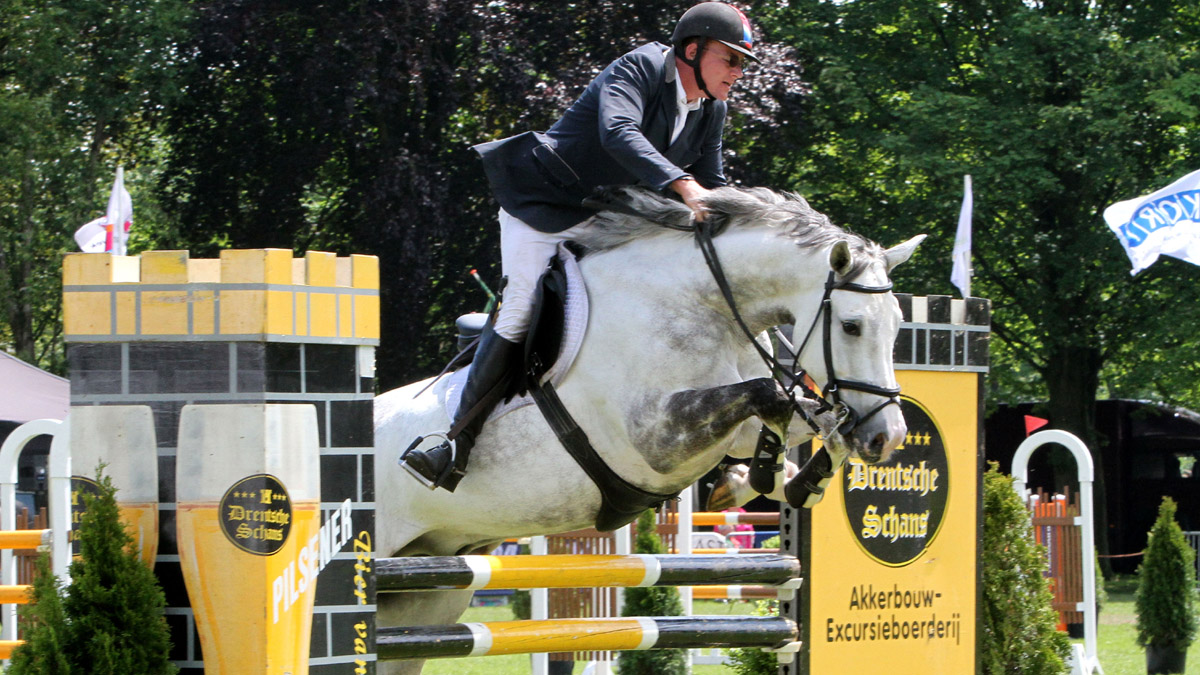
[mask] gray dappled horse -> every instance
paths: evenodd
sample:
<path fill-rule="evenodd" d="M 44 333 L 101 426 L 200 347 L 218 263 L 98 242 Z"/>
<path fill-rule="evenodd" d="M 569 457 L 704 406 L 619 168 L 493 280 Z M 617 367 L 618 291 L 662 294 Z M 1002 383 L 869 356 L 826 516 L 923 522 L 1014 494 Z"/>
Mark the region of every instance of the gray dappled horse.
<path fill-rule="evenodd" d="M 680 203 L 640 189 L 622 189 L 610 196 L 612 208 L 583 224 L 578 241 L 588 251 L 580 262 L 590 301 L 589 324 L 578 356 L 558 388 L 558 394 L 605 462 L 626 481 L 653 493 L 674 493 L 694 483 L 727 455 L 750 457 L 762 423 L 794 445 L 815 435 L 754 351 L 692 237 L 686 232 L 692 212 Z M 746 330 L 756 335 L 775 325 L 815 326 L 823 306 L 828 306 L 826 337 L 805 341 L 798 360 L 820 387 L 832 379 L 848 384 L 838 391 L 839 406 L 816 415 L 816 426 L 830 433 L 829 445 L 876 463 L 899 446 L 907 430 L 895 397 L 892 351 L 902 314 L 890 291 L 889 271 L 910 257 L 921 237 L 888 249 L 836 227 L 801 198 L 760 189 L 721 188 L 711 194 L 709 223 L 724 226 L 712 241 Z M 482 553 L 505 539 L 591 527 L 602 503 L 597 487 L 565 451 L 535 405 L 525 406 L 488 421 L 478 439 L 466 474 L 455 493 L 428 490 L 397 465 L 397 458 L 413 438 L 450 427 L 444 404 L 445 384 L 423 381 L 383 394 L 376 400 L 376 550 L 380 557 Z M 378 596 L 378 626 L 443 624 L 455 621 L 468 605 L 471 591 L 383 593 Z M 417 673 L 422 662 L 379 663 L 383 673 Z M 805 402 L 809 414 L 817 403 Z"/>

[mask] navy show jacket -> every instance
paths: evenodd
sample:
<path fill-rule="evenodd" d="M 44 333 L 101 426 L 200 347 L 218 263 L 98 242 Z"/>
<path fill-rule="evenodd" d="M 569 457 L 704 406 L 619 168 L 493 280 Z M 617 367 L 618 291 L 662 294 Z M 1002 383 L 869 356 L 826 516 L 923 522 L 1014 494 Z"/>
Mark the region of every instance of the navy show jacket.
<path fill-rule="evenodd" d="M 722 134 L 727 107 L 724 101 L 705 99 L 701 108 L 688 114 L 683 131 L 673 145 L 670 141 L 677 114 L 675 57 L 668 46 L 653 42 L 619 57 L 595 78 L 571 107 L 547 132 L 530 132 L 474 146 L 481 157 L 492 189 L 502 208 L 541 232 L 560 232 L 578 224 L 594 213 L 581 203 L 601 185 L 638 185 L 664 191 L 673 180 L 692 175 L 706 189 L 726 185 L 721 156 Z"/>

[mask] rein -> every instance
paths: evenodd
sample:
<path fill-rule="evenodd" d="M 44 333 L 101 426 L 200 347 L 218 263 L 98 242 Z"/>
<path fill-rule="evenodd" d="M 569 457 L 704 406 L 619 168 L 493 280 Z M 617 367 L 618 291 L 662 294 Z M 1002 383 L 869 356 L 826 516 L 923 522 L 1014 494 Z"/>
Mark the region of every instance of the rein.
<path fill-rule="evenodd" d="M 799 348 L 795 349 L 788 343 L 795 366 L 823 316 L 822 340 L 828 382 L 820 394 L 805 383 L 806 370 L 790 370 L 760 344 L 742 317 L 716 251 L 710 227 L 704 221 L 695 223 L 693 229 L 697 243 L 718 287 L 731 311 L 734 319 L 785 392 L 794 408 L 817 435 L 824 440 L 815 416 L 831 410 L 836 411 L 838 422 L 835 430 L 845 436 L 889 405 L 899 405 L 900 387 L 885 387 L 853 380 L 839 379 L 835 373 L 832 354 L 832 293 L 837 290 L 870 294 L 888 293 L 894 288 L 890 282 L 883 286 L 868 286 L 852 282 L 853 276 L 838 282 L 832 270 L 827 278 L 821 304 Z M 882 397 L 886 399 L 865 415 L 860 416 L 841 397 L 841 390 L 854 390 Z M 804 398 L 817 400 L 820 404 L 812 416 L 798 404 L 795 391 L 798 386 L 802 390 Z M 784 372 L 791 382 L 784 381 Z"/>

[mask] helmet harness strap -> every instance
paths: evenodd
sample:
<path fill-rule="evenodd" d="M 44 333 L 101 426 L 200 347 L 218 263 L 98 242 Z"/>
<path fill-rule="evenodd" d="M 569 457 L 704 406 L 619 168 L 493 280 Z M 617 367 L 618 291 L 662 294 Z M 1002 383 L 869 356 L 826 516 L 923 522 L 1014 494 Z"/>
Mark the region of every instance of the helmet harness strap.
<path fill-rule="evenodd" d="M 702 75 L 700 66 L 701 58 L 706 49 L 709 41 L 709 37 L 701 37 L 700 41 L 696 43 L 698 48 L 694 57 L 689 59 L 686 54 L 686 47 L 682 50 L 678 51 L 677 56 L 687 65 L 691 66 L 694 73 L 695 80 L 701 91 L 711 99 L 716 98 L 708 89 Z"/>

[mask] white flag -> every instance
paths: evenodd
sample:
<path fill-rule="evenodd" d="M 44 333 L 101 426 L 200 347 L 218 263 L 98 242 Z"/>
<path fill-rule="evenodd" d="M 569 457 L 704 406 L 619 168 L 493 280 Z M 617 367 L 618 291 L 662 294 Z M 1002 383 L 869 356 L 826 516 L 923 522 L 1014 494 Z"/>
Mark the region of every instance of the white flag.
<path fill-rule="evenodd" d="M 1168 186 L 1149 195 L 1111 205 L 1102 214 L 1107 224 L 1119 239 L 1133 266 L 1131 274 L 1136 274 L 1154 263 L 1160 255 L 1166 255 L 1200 265 L 1200 169 L 1187 175 Z"/>
<path fill-rule="evenodd" d="M 81 250 L 88 253 L 101 253 L 106 251 L 106 244 L 108 237 L 108 231 L 106 227 L 107 215 L 82 225 L 75 233 L 74 237 Z"/>
<path fill-rule="evenodd" d="M 973 197 L 972 184 L 970 175 L 964 175 L 964 195 L 960 211 L 955 241 L 952 254 L 953 265 L 950 279 L 952 284 L 958 288 L 964 298 L 970 297 L 971 260 L 972 240 L 971 225 L 973 206 Z"/>
<path fill-rule="evenodd" d="M 115 179 L 108 203 L 106 218 L 106 226 L 111 228 L 111 240 L 106 243 L 106 250 L 118 255 L 125 255 L 128 235 L 132 225 L 132 205 L 130 196 L 125 188 L 123 178 L 123 167 L 118 167 Z"/>

